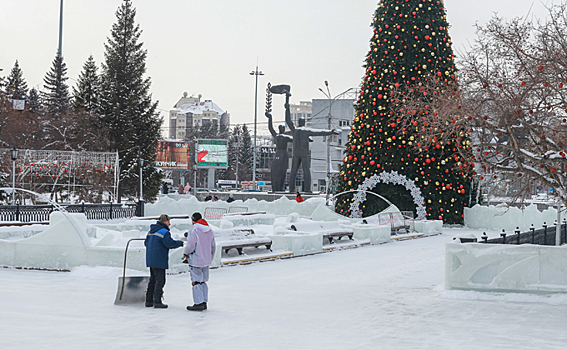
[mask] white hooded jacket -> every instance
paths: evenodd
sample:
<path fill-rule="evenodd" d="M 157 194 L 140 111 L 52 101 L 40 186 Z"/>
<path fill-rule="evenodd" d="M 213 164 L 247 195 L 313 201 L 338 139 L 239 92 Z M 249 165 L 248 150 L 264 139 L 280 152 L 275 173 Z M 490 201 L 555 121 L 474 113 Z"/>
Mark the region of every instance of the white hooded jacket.
<path fill-rule="evenodd" d="M 200 267 L 205 267 L 210 265 L 215 255 L 216 245 L 213 230 L 208 226 L 197 222 L 193 224 L 193 226 L 187 237 L 187 243 L 184 250 L 184 254 L 189 256 L 188 260 L 189 266 Z"/>

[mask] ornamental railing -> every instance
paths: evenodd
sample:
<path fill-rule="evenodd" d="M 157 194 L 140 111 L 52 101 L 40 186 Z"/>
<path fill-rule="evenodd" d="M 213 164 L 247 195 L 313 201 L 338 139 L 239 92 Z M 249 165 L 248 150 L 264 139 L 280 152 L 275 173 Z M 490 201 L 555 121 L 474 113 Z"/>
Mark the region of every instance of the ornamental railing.
<path fill-rule="evenodd" d="M 126 204 L 88 204 L 58 205 L 67 211 L 73 213 L 84 213 L 88 220 L 108 220 L 122 218 L 130 218 L 136 216 L 140 210 L 139 205 L 130 203 Z M 0 208 L 0 222 L 5 222 L 9 221 L 16 222 L 45 222 L 49 221 L 49 215 L 54 211 L 58 210 L 54 205 L 2 205 Z"/>
<path fill-rule="evenodd" d="M 557 222 L 549 226 L 544 222 L 542 228 L 536 229 L 532 224 L 529 231 L 521 232 L 519 228 L 516 228 L 513 233 L 508 233 L 503 229 L 500 235 L 500 237 L 489 239 L 485 232 L 482 235 L 478 241 L 479 243 L 494 244 L 514 244 L 519 245 L 524 244 L 547 245 L 551 246 L 556 245 L 557 233 Z M 564 221 L 560 226 L 560 245 L 567 243 L 567 222 Z M 460 238 L 461 243 L 468 243 L 477 242 L 477 238 Z"/>

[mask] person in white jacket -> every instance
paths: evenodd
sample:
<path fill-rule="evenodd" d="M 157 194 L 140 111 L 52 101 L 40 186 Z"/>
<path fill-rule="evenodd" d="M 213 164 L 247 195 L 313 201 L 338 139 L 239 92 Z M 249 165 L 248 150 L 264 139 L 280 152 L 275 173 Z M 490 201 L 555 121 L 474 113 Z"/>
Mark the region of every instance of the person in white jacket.
<path fill-rule="evenodd" d="M 208 295 L 208 287 L 206 283 L 209 279 L 209 267 L 215 255 L 216 245 L 213 231 L 212 230 L 199 212 L 195 212 L 191 217 L 193 223 L 193 227 L 187 235 L 187 243 L 184 252 L 184 259 L 190 266 L 190 275 L 192 283 L 192 290 L 194 305 L 186 307 L 188 311 L 201 311 L 207 309 Z"/>

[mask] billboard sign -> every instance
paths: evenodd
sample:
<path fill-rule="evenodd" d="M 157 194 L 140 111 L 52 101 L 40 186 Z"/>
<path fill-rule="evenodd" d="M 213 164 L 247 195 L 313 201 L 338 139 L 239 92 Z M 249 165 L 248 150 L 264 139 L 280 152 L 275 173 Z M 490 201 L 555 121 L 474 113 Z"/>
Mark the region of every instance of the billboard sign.
<path fill-rule="evenodd" d="M 190 142 L 163 141 L 159 141 L 156 151 L 156 166 L 162 168 L 177 170 L 185 170 L 189 169 L 190 155 Z"/>
<path fill-rule="evenodd" d="M 197 156 L 197 166 L 200 168 L 228 168 L 228 140 L 206 140 L 202 139 L 197 141 L 197 150 L 196 148 Z"/>

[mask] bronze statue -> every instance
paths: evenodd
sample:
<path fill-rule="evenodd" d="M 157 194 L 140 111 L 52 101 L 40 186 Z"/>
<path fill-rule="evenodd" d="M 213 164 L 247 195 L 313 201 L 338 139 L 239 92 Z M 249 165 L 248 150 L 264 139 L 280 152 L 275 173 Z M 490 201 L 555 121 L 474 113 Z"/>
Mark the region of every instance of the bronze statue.
<path fill-rule="evenodd" d="M 310 168 L 311 162 L 309 144 L 311 136 L 326 136 L 340 133 L 335 130 L 314 129 L 305 127 L 305 119 L 301 117 L 298 121 L 298 126 L 294 127 L 291 117 L 289 102 L 289 98 L 291 95 L 289 85 L 280 85 L 269 88 L 272 94 L 286 94 L 285 113 L 286 123 L 291 131 L 293 138 L 293 146 L 292 167 L 290 175 L 289 188 L 289 193 L 296 193 L 296 188 L 295 181 L 300 164 L 303 171 L 304 180 L 302 190 L 304 193 L 311 193 L 311 175 Z"/>
<path fill-rule="evenodd" d="M 266 110 L 265 114 L 268 119 L 268 129 L 274 138 L 274 142 L 276 146 L 276 151 L 274 160 L 271 169 L 271 173 L 272 191 L 277 192 L 282 192 L 285 188 L 285 182 L 289 161 L 287 150 L 288 143 L 293 141 L 293 138 L 289 135 L 285 134 L 285 125 L 279 125 L 279 134 L 274 131 L 271 112 L 272 103 L 271 90 L 270 92 L 271 84 L 268 84 L 267 93 Z"/>

